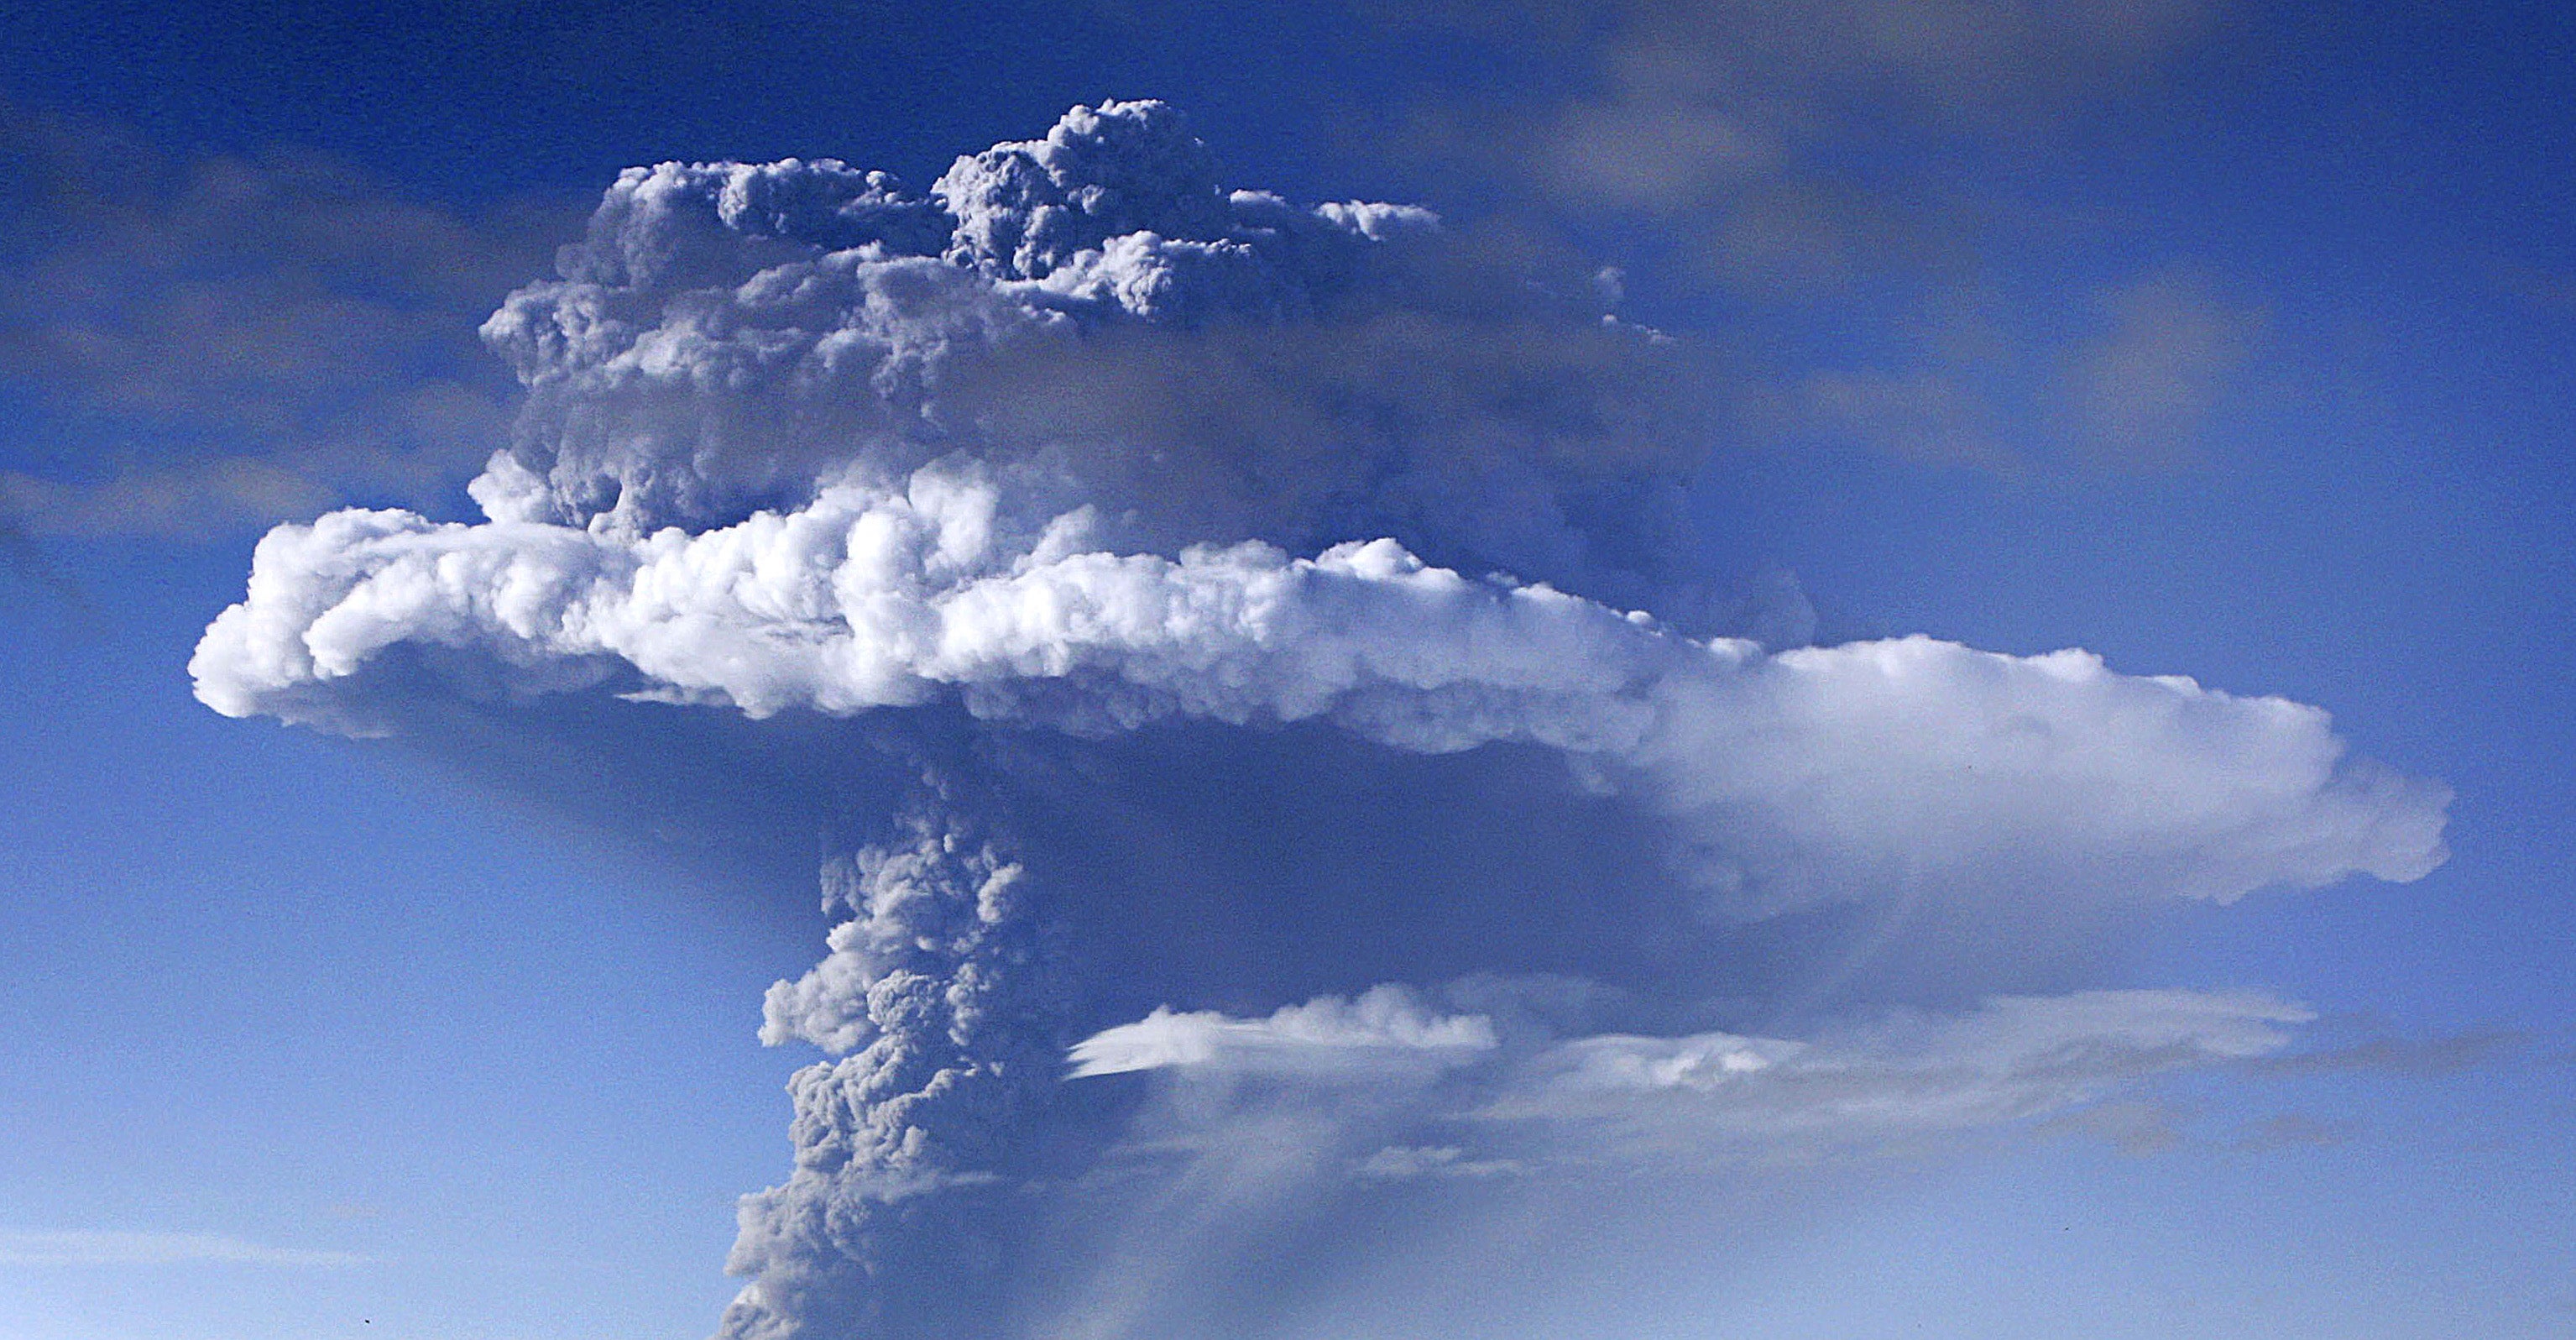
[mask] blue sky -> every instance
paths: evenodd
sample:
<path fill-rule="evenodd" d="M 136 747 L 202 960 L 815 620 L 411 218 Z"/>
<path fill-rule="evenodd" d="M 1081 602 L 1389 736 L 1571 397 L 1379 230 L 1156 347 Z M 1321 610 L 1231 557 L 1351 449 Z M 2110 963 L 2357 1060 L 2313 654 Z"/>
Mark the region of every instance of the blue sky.
<path fill-rule="evenodd" d="M 2569 15 L 2553 7 L 1959 6 L 1953 8 L 1624 4 L 1563 18 L 1498 6 L 673 7 L 49 6 L 2 57 L 0 316 L 1 849 L 0 1336 L 705 1336 L 727 1315 L 737 1198 L 789 1177 L 787 1083 L 846 1004 L 824 982 L 763 1048 L 761 996 L 823 955 L 815 869 L 901 837 L 922 806 L 1028 867 L 1055 920 L 987 922 L 1063 950 L 1072 1001 L 1010 1046 L 1125 1038 L 1129 1073 L 1041 1085 L 1037 1116 L 990 1121 L 1002 1152 L 877 1170 L 936 1183 L 876 1305 L 782 1215 L 767 1270 L 826 1284 L 730 1314 L 725 1334 L 859 1334 L 1395 1336 L 2546 1336 L 2576 1318 L 2576 976 L 2570 884 L 2576 289 Z M 970 720 L 952 678 L 920 706 L 791 703 L 756 722 L 727 666 L 638 654 L 574 691 L 402 616 L 364 674 L 276 680 L 189 665 L 268 527 L 355 505 L 477 521 L 466 487 L 496 448 L 645 478 L 582 424 L 661 425 L 605 376 L 530 408 L 474 327 L 549 261 L 626 166 L 830 156 L 927 188 L 952 162 L 1111 97 L 1175 103 L 1231 188 L 1424 204 L 1446 220 L 1423 292 L 1360 296 L 1443 333 L 1400 352 L 1451 381 L 1369 381 L 1323 317 L 1287 319 L 1266 394 L 1323 365 L 1414 435 L 1285 446 L 1221 411 L 1170 422 L 1004 364 L 977 423 L 1102 416 L 1065 492 L 1022 503 L 1004 435 L 974 439 L 1006 518 L 1099 503 L 1106 550 L 1142 558 L 1257 537 L 1298 559 L 1381 534 L 1472 575 L 1505 565 L 1670 629 L 1598 654 L 1654 660 L 1682 637 L 1833 646 L 1918 634 L 2019 657 L 2082 646 L 2113 670 L 2319 706 L 2354 754 L 2452 790 L 2438 869 L 2336 847 L 2326 887 L 2174 829 L 2097 841 L 2089 816 L 2261 772 L 2307 736 L 2116 737 L 2104 799 L 1945 813 L 1942 787 L 1832 792 L 1839 776 L 1918 776 L 1859 701 L 1771 725 L 1798 744 L 1768 771 L 1567 743 L 1585 709 L 1551 704 L 1461 753 L 1427 753 L 1361 707 L 1238 727 L 1185 705 L 1134 734 L 1088 732 L 1045 674 Z M 2013 1034 L 1984 998 L 2079 1004 L 2107 991 L 2136 1009 L 2260 997 L 2305 1012 L 2120 1053 L 2137 1021 L 2058 1044 L 2118 1064 L 1955 1100 L 1988 1116 L 1824 1125 L 1801 1064 L 1896 1076 L 1914 1102 Z M 1127 466 L 1157 450 L 1279 484 L 1379 449 L 1487 466 L 1304 513 Z M 1708 1110 L 1611 1108 L 1588 1058 L 1658 1054 L 1746 1047 L 1786 1089 L 1711 1089 Z M 1235 369 L 1225 330 L 1062 301 L 1088 342 Z M 819 502 L 809 473 L 662 515 L 694 535 Z M 2020 710 L 2079 743 L 2106 726 L 2043 687 L 2028 704 L 1911 708 L 1969 734 Z M 2342 793 L 2299 793 L 2241 821 L 2257 849 Z M 1062 1230 L 1062 1251 L 1014 1239 L 996 1185 Z M 1001 1265 L 954 1276 L 937 1253 L 991 1229 Z M 1730 787 L 1774 827 L 1688 808 L 1696 785 Z M 1594 344 L 1592 302 L 1671 345 Z M 1811 756 L 1836 807 L 1764 788 Z M 2242 898 L 2164 897 L 2207 865 Z M 852 514 L 931 516 L 897 486 Z M 1360 622 L 1336 635 L 1404 649 L 1410 631 Z M 234 720 L 191 691 L 240 684 Z"/>

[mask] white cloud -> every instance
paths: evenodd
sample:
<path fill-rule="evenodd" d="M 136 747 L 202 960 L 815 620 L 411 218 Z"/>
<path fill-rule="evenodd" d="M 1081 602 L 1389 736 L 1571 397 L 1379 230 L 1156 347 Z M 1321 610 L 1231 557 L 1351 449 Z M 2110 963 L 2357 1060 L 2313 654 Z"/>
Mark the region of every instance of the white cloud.
<path fill-rule="evenodd" d="M 1711 1032 L 1672 1036 L 1612 1033 L 1501 1044 L 1481 1017 L 1435 1015 L 1402 988 L 1383 987 L 1353 1003 L 1327 996 L 1259 1020 L 1165 1010 L 1089 1038 L 1071 1050 L 1075 1077 L 1159 1068 L 1267 1075 L 1290 1083 L 1369 1084 L 1414 1127 L 1473 1131 L 1511 1155 L 1480 1154 L 1463 1145 L 1388 1144 L 1348 1166 L 1361 1179 L 1494 1175 L 1555 1167 L 1728 1163 L 1884 1151 L 1927 1140 L 2055 1117 L 2062 1127 L 2078 1112 L 2171 1073 L 2228 1066 L 2278 1053 L 2314 1013 L 2262 993 L 2167 990 L 2092 991 L 2045 997 L 1997 997 L 1961 1014 L 1890 1011 L 1787 1039 Z M 1425 1069 L 1451 1071 L 1456 1082 L 1428 1091 L 1418 1085 Z M 1425 1051 L 1436 1054 L 1405 1069 L 1394 1059 Z M 1238 1120 L 1224 1109 L 1210 1109 L 1209 1122 Z"/>
<path fill-rule="evenodd" d="M 976 713 L 1101 734 L 1176 715 L 1239 723 L 1327 719 L 1394 747 L 1438 753 L 1509 740 L 1563 749 L 1677 824 L 1692 843 L 1682 873 L 1722 910 L 1759 913 L 1872 890 L 1974 888 L 2229 900 L 2269 884 L 2314 887 L 2355 872 L 2411 880 L 2439 862 L 2444 789 L 2349 760 L 2323 712 L 2279 699 L 2234 697 L 2177 677 L 2122 677 L 2081 651 L 2015 658 L 1920 638 L 1763 654 L 1749 642 L 1695 642 L 1623 612 L 1542 586 L 1472 578 L 1427 565 L 1388 540 L 1338 546 L 1305 560 L 1256 543 L 1163 556 L 1091 549 L 1081 510 L 1032 525 L 970 468 L 919 471 L 901 493 L 838 485 L 807 507 L 693 535 L 507 522 L 444 526 L 401 512 L 341 512 L 262 541 L 246 601 L 216 619 L 191 665 L 201 699 L 225 713 L 364 726 L 368 668 L 405 646 L 463 658 L 518 695 L 616 684 L 649 697 L 733 706 L 759 717 L 796 707 L 843 714 L 961 695 Z"/>
<path fill-rule="evenodd" d="M 1178 1013 L 1160 1007 L 1141 1020 L 1102 1031 L 1073 1046 L 1069 1054 L 1075 1078 L 1172 1068 L 1316 1078 L 1363 1077 L 1392 1069 L 1436 1068 L 1463 1063 L 1499 1045 L 1492 1024 L 1481 1016 L 1436 1014 L 1403 987 L 1386 985 L 1349 1000 L 1331 996 L 1283 1008 L 1265 1019 L 1234 1019 L 1215 1012 Z"/>
<path fill-rule="evenodd" d="M 1514 1176 L 1528 1171 L 1524 1165 L 1511 1159 L 1475 1159 L 1459 1146 L 1385 1146 L 1352 1165 L 1352 1174 L 1364 1180 L 1405 1181 L 1423 1178 L 1481 1178 Z"/>

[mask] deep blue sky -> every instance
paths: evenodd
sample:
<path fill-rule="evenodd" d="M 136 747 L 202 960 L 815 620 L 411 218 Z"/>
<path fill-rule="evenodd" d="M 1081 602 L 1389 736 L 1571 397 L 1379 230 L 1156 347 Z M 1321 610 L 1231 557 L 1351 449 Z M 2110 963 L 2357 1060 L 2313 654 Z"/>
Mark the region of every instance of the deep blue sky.
<path fill-rule="evenodd" d="M 629 163 L 828 154 L 927 183 L 955 154 L 1038 132 L 1071 102 L 1150 95 L 1182 104 L 1234 182 L 1298 197 L 1408 199 L 1623 267 L 1632 317 L 1740 352 L 1747 391 L 1693 497 L 1707 568 L 1725 584 L 1793 573 L 1825 642 L 1919 631 L 2013 653 L 2083 645 L 2120 668 L 2323 705 L 2362 752 L 2454 786 L 2450 863 L 2427 878 L 2178 909 L 2103 958 L 2106 985 L 2260 986 L 2315 1006 L 2338 1038 L 2496 1039 L 2458 1067 L 2398 1064 L 2177 1100 L 2185 1110 L 2312 1117 L 2334 1140 L 2250 1153 L 2210 1138 L 2141 1159 L 2086 1142 L 2031 1140 L 1820 1190 L 1758 1241 L 1722 1224 L 1637 1248 L 1672 1280 L 1660 1314 L 1707 1317 L 1704 1335 L 2536 1336 L 2576 1324 L 2576 909 L 2576 676 L 2576 34 L 2568 6 L 2229 6 L 2137 68 L 1968 101 L 1818 64 L 1775 185 L 1820 207 L 1835 261 L 1774 271 L 1724 249 L 1760 181 L 1607 204 L 1540 179 L 1508 132 L 1609 93 L 1590 55 L 1613 17 L 1569 33 L 1364 19 L 1335 5 L 1134 3 L 1085 6 L 39 5 L 12 15 L 0 83 L 21 164 L 80 145 L 172 267 L 236 295 L 351 284 L 349 255 L 226 254 L 203 226 L 175 224 L 190 164 L 314 162 L 516 266 L 572 234 L 595 191 Z M 753 1046 L 759 991 L 814 957 L 809 854 L 727 848 L 743 834 L 563 813 L 450 756 L 218 718 L 191 700 L 184 664 L 207 619 L 236 598 L 266 512 L 211 502 L 186 525 L 70 510 L 114 473 L 248 458 L 315 475 L 320 501 L 423 503 L 458 516 L 477 450 L 404 474 L 335 463 L 406 385 L 489 380 L 465 313 L 521 278 L 401 279 L 360 299 L 421 317 L 418 344 L 329 384 L 261 383 L 284 411 L 245 413 L 225 381 L 114 360 L 75 369 L 25 332 L 46 313 L 133 295 L 68 289 L 0 310 L 0 467 L 69 491 L 0 493 L 13 543 L 0 601 L 0 1337 L 345 1336 L 586 1336 L 702 1335 L 723 1303 L 732 1197 L 780 1175 L 787 1055 Z M 2087 436 L 2059 384 L 2132 289 L 2172 299 L 2176 339 L 2209 338 L 2154 452 Z M 1975 402 L 1979 452 L 1940 450 L 1765 401 L 1852 370 L 1934 378 Z M 18 173 L 0 263 L 22 286 L 145 269 L 126 252 L 83 266 L 99 215 Z M 143 355 L 239 335 L 220 311 Z M 261 1248 L 355 1253 L 357 1261 L 232 1260 Z"/>

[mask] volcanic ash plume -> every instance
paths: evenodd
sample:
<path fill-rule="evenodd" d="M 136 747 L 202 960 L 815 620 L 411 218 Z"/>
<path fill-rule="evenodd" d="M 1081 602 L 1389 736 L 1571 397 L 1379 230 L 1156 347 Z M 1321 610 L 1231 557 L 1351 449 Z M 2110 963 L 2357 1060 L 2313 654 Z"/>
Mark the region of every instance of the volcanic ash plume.
<path fill-rule="evenodd" d="M 963 157 L 924 194 L 832 161 L 659 166 L 622 175 L 553 280 L 518 291 L 483 329 L 528 389 L 516 437 L 472 486 L 483 521 L 350 509 L 268 535 L 243 600 L 214 621 L 190 669 L 214 709 L 369 734 L 440 695 L 507 704 L 613 694 L 701 712 L 895 719 L 969 740 L 898 799 L 882 838 L 826 860 L 829 956 L 768 996 L 761 1038 L 831 1054 L 795 1077 L 794 1175 L 743 1202 L 727 1335 L 1176 1334 L 1260 1327 L 1185 1283 L 1224 1273 L 1207 1261 L 1358 1186 L 1511 1181 L 1885 1145 L 2068 1110 L 2155 1075 L 2275 1050 L 2306 1012 L 2257 993 L 1995 994 L 1764 1033 L 1743 1025 L 1815 1015 L 1917 925 L 1976 926 L 1990 968 L 2020 927 L 2090 909 L 2422 874 L 2440 861 L 2445 791 L 2350 757 L 2318 709 L 2113 672 L 2085 652 L 2008 657 L 1923 638 L 1780 651 L 1704 635 L 1677 499 L 1714 419 L 1702 356 L 1600 309 L 1601 287 L 1462 238 L 1424 210 L 1220 190 L 1207 150 L 1159 103 L 1073 110 L 1042 139 Z M 1229 768 L 1292 768 L 1331 735 L 1337 764 L 1285 792 L 1344 795 L 1354 770 L 1465 788 L 1437 758 L 1558 759 L 1557 824 L 1614 814 L 1651 848 L 1621 868 L 1638 897 L 1556 889 L 1531 949 L 1425 980 L 1357 984 L 1289 944 L 1227 944 L 1251 896 L 1179 873 L 1214 936 L 1082 935 L 1143 896 L 1031 809 L 1035 774 L 1103 777 L 1062 793 L 1124 815 L 1219 802 L 1121 787 L 1111 764 L 1230 730 Z M 1848 926 L 1874 927 L 1797 1001 L 1675 962 L 1747 929 Z M 1312 932 L 1384 918 L 1371 943 L 1473 952 L 1443 921 L 1481 892 L 1425 883 L 1314 907 Z M 1208 941 L 1191 988 L 1228 952 L 1263 956 L 1263 987 L 1166 1000 L 1155 953 Z M 1581 945 L 1652 938 L 1619 918 L 1658 908 L 1653 972 L 1586 960 Z M 1452 839 L 1427 831 L 1382 858 L 1436 866 Z"/>

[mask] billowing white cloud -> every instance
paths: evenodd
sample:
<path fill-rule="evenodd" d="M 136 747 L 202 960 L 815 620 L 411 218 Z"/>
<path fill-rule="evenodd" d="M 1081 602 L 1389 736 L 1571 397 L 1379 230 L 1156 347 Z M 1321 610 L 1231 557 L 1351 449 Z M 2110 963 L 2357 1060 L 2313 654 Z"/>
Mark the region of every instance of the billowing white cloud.
<path fill-rule="evenodd" d="M 2444 790 L 2347 759 L 2323 712 L 2278 699 L 2232 697 L 2178 677 L 2121 677 L 2081 651 L 2012 658 L 1921 638 L 1764 654 L 1749 642 L 1700 642 L 1556 589 L 1435 569 L 1388 540 L 1340 545 L 1305 559 L 1256 543 L 1185 550 L 1178 558 L 1093 549 L 1083 510 L 1030 524 L 974 472 L 943 465 L 917 472 L 902 493 L 836 485 L 807 507 L 693 534 L 670 528 L 644 536 L 523 521 L 442 525 L 402 512 L 340 512 L 262 541 L 248 599 L 217 618 L 192 664 L 201 698 L 222 712 L 363 725 L 365 670 L 401 649 L 463 659 L 516 695 L 598 687 L 767 715 L 794 707 L 842 714 L 960 695 L 977 714 L 1107 733 L 1176 714 L 1242 724 L 1325 718 L 1397 748 L 1438 752 L 1509 740 L 1563 749 L 1703 843 L 1685 873 L 1722 907 L 1762 912 L 1881 887 L 1945 882 L 2230 899 L 2269 884 L 2314 887 L 2355 872 L 2408 880 L 2437 864 Z"/>
<path fill-rule="evenodd" d="M 959 695 L 978 715 L 1107 733 L 1175 714 L 1243 724 L 1323 718 L 1396 748 L 1439 752 L 1510 741 L 1554 747 L 1674 827 L 1677 883 L 1716 912 L 1738 916 L 1888 892 L 1962 899 L 2179 895 L 2227 900 L 2267 884 L 2318 885 L 2353 872 L 2412 879 L 2440 860 L 2442 790 L 2347 761 L 2322 712 L 2274 699 L 2232 698 L 2179 678 L 2123 678 L 2081 652 L 2019 659 L 1921 639 L 1765 654 L 1750 643 L 1681 638 L 1652 621 L 1552 589 L 1431 568 L 1389 540 L 1341 545 L 1304 560 L 1256 542 L 1166 556 L 1089 549 L 1083 512 L 1016 527 L 997 489 L 953 468 L 928 467 L 900 494 L 838 484 L 800 510 L 691 534 L 511 521 L 443 526 L 406 513 L 350 512 L 273 533 L 261 546 L 249 598 L 217 619 L 193 663 L 202 698 L 222 711 L 363 723 L 371 666 L 407 654 L 521 695 L 605 686 L 677 702 L 850 713 Z M 764 1035 L 853 1053 L 797 1077 L 798 1175 L 746 1203 L 734 1268 L 756 1277 L 727 1322 L 731 1336 L 785 1336 L 863 1305 L 847 1261 L 874 1256 L 873 1210 L 976 1181 L 1004 1132 L 1046 1037 L 1044 995 L 1027 996 L 1012 860 L 943 838 L 922 850 L 937 878 L 867 876 L 822 966 L 772 992 Z M 1219 1057 L 1238 1067 L 1349 1069 L 1423 1052 L 1354 1041 L 1317 1050 L 1305 1014 L 1250 1025 L 1177 1014 L 1096 1039 L 1078 1061 L 1096 1071 Z M 1687 1075 L 1765 1053 L 1701 1040 L 1719 1051 L 1625 1056 L 1625 1064 Z M 2047 1085 L 1922 1095 L 1923 1102 L 2058 1104 L 2072 1099 Z M 1833 1085 L 1806 1079 L 1757 1091 L 1786 1112 L 1825 1100 Z M 1749 1111 L 1718 1107 L 1721 1128 Z"/>
<path fill-rule="evenodd" d="M 1708 605 L 1677 565 L 1681 483 L 1707 442 L 1709 382 L 1689 345 L 1604 318 L 1609 288 L 1489 255 L 1417 209 L 1297 205 L 1216 185 L 1211 159 L 1168 107 L 1129 102 L 1073 111 L 1044 138 L 962 158 L 925 193 L 831 161 L 659 166 L 622 175 L 553 280 L 519 290 L 484 329 L 528 389 L 515 436 L 472 487 L 483 521 L 347 509 L 263 539 L 244 599 L 214 620 L 189 668 L 214 709 L 365 733 L 400 718 L 389 696 L 430 691 L 498 701 L 606 693 L 766 718 L 955 704 L 1014 740 L 1117 736 L 1159 721 L 1330 726 L 1396 753 L 1544 750 L 1664 845 L 1660 898 L 1706 928 L 1851 901 L 2021 922 L 2028 911 L 2420 875 L 2440 861 L 2445 790 L 2353 758 L 2317 708 L 2115 672 L 2080 650 L 2018 658 L 1919 637 L 1781 652 L 1696 632 Z M 987 1199 L 1016 1195 L 1034 1112 L 1115 1086 L 1062 1084 L 1069 1046 L 1075 1072 L 1338 1085 L 1333 1103 L 1263 1111 L 1268 1172 L 1212 1172 L 1212 1206 L 1265 1205 L 1314 1176 L 1454 1176 L 1535 1166 L 1442 1136 L 1389 1144 L 1410 1111 L 1501 1130 L 1553 1160 L 1654 1145 L 1870 1140 L 2004 1122 L 2080 1105 L 2133 1078 L 2273 1049 L 2299 1011 L 2262 998 L 2144 992 L 1997 1000 L 1966 1016 L 1898 1018 L 1800 1039 L 1549 1032 L 1551 1010 L 1434 1006 L 1396 986 L 1247 1017 L 1164 1010 L 1101 1032 L 1058 931 L 1084 887 L 1025 844 L 969 764 L 925 763 L 889 838 L 825 860 L 828 956 L 767 996 L 761 1038 L 829 1052 L 793 1079 L 795 1172 L 744 1202 L 732 1269 L 751 1278 L 723 1325 L 735 1339 L 990 1329 L 965 1275 L 998 1268 Z M 1164 1272 L 1139 1265 L 1113 1295 L 1140 1299 Z M 1119 981 L 1108 998 L 1148 1003 L 1152 984 Z"/>

